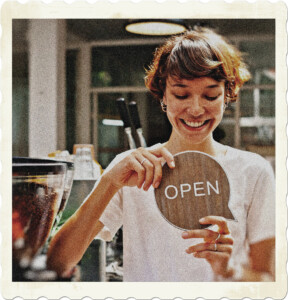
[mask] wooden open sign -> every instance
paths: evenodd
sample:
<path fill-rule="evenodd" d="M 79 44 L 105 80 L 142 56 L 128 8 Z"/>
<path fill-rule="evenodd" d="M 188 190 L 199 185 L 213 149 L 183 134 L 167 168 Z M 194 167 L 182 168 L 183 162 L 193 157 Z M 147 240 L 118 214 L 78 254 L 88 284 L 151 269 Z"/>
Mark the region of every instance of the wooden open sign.
<path fill-rule="evenodd" d="M 201 229 L 210 225 L 203 226 L 199 223 L 199 219 L 203 217 L 212 215 L 217 216 L 222 216 L 228 219 L 235 219 L 228 206 L 230 194 L 230 188 L 228 179 L 225 172 L 218 162 L 210 156 L 203 153 L 192 151 L 187 151 L 174 156 L 176 167 L 171 170 L 166 163 L 163 167 L 163 175 L 161 183 L 158 189 L 155 189 L 155 194 L 156 202 L 161 213 L 166 220 L 177 227 L 187 230 L 192 229 Z"/>

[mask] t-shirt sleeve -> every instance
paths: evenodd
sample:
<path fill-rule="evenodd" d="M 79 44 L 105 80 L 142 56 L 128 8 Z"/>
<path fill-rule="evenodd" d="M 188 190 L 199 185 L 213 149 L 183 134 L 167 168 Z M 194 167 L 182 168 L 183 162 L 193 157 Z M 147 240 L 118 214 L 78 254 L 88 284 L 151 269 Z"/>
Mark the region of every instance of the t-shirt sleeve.
<path fill-rule="evenodd" d="M 262 167 L 262 171 L 259 176 L 256 182 L 254 191 L 252 197 L 251 204 L 248 211 L 247 222 L 247 236 L 249 244 L 252 244 L 267 239 L 275 237 L 275 179 L 272 167 L 267 161 L 263 161 Z"/>
<path fill-rule="evenodd" d="M 122 195 L 121 191 L 120 191 L 116 193 L 107 206 L 105 210 L 101 216 L 99 220 L 103 223 L 104 227 L 98 234 L 96 238 L 98 238 L 102 239 L 106 241 L 111 241 L 117 232 L 119 230 L 123 223 L 122 216 L 123 218 L 123 206 Z"/>
<path fill-rule="evenodd" d="M 101 239 L 107 241 L 111 241 L 117 232 L 121 227 L 123 223 L 123 192 L 121 188 L 112 198 L 102 214 L 99 220 L 104 226 L 102 230 L 97 234 L 96 239 Z M 130 150 L 116 156 L 114 160 L 113 160 L 105 170 L 103 174 L 104 174 L 110 170 L 121 160 L 132 151 Z"/>

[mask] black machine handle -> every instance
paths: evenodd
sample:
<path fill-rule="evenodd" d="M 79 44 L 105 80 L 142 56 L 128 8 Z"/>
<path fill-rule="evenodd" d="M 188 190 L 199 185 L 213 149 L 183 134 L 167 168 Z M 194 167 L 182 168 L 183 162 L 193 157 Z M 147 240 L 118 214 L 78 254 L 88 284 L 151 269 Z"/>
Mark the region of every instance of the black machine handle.
<path fill-rule="evenodd" d="M 131 122 L 130 124 L 129 114 L 126 103 L 124 98 L 118 98 L 116 101 L 121 118 L 122 119 L 124 124 L 124 128 L 128 128 L 129 126 L 131 129 Z"/>
<path fill-rule="evenodd" d="M 134 139 L 132 135 L 131 123 L 130 121 L 128 109 L 124 98 L 117 98 L 116 101 L 121 118 L 123 121 L 124 125 L 124 129 L 127 136 L 130 149 L 135 149 L 136 147 L 136 145 Z"/>
<path fill-rule="evenodd" d="M 141 128 L 140 118 L 139 117 L 139 113 L 137 107 L 137 103 L 135 101 L 131 101 L 128 105 L 131 118 L 136 130 L 139 128 Z"/>
<path fill-rule="evenodd" d="M 131 101 L 128 106 L 131 118 L 136 130 L 137 134 L 138 135 L 141 147 L 145 147 L 144 148 L 147 146 L 143 133 L 140 120 L 139 113 L 137 108 L 137 104 L 135 101 Z"/>

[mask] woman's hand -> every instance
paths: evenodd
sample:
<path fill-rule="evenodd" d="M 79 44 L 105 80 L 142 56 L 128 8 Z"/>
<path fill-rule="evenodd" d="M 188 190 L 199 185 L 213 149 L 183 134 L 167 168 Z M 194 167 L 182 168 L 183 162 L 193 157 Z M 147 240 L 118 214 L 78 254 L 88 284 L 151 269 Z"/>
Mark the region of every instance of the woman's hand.
<path fill-rule="evenodd" d="M 122 188 L 124 186 L 136 186 L 140 189 L 143 185 L 143 188 L 146 192 L 152 184 L 155 189 L 159 186 L 162 178 L 162 163 L 166 162 L 170 168 L 174 168 L 175 164 L 173 156 L 164 146 L 160 147 L 152 150 L 148 150 L 144 148 L 139 148 L 131 153 L 111 169 L 106 175 L 111 181 L 114 187 L 118 189 Z"/>
<path fill-rule="evenodd" d="M 194 257 L 199 258 L 203 258 L 207 260 L 210 264 L 213 270 L 216 275 L 220 275 L 224 277 L 228 277 L 232 275 L 233 271 L 228 269 L 229 260 L 231 256 L 233 244 L 233 240 L 230 234 L 230 231 L 228 227 L 227 221 L 225 218 L 217 216 L 208 216 L 199 220 L 200 224 L 209 224 L 218 226 L 218 232 L 208 229 L 190 230 L 183 233 L 182 236 L 184 239 L 197 238 L 203 238 L 203 242 L 190 247 L 185 251 L 189 254 L 193 253 Z"/>

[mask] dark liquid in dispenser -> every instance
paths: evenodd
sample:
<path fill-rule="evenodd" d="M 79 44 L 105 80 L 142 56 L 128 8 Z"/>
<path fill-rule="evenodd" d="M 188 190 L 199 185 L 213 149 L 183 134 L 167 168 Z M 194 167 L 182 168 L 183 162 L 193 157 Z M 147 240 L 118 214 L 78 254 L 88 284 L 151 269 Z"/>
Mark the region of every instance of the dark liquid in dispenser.
<path fill-rule="evenodd" d="M 59 205 L 57 205 L 58 198 L 58 193 L 50 187 L 44 184 L 40 184 L 35 182 L 28 181 L 26 182 L 14 182 L 13 187 L 13 210 L 12 215 L 13 225 L 13 260 L 17 260 L 24 268 L 36 254 L 38 250 L 42 248 L 49 236 Z"/>

